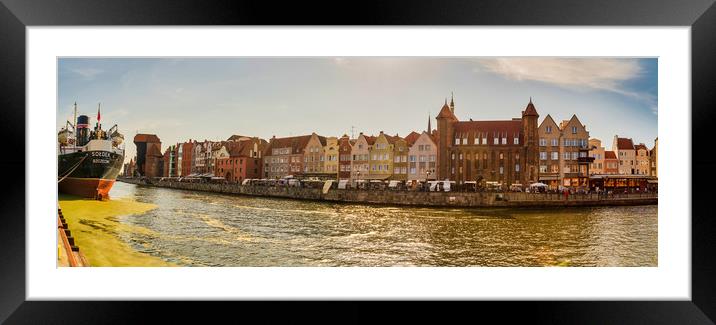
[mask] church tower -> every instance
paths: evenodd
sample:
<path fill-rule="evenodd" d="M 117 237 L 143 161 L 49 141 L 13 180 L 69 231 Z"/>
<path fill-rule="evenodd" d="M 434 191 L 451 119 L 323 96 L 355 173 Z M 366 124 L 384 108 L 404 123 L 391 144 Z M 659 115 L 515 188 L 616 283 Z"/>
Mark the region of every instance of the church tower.
<path fill-rule="evenodd" d="M 436 118 L 437 122 L 438 143 L 437 166 L 437 179 L 442 180 L 451 177 L 450 172 L 451 172 L 450 159 L 449 160 L 454 135 L 453 126 L 458 120 L 454 113 L 454 103 L 451 99 L 452 109 L 448 104 L 446 99 L 444 104 Z"/>
<path fill-rule="evenodd" d="M 523 179 L 530 184 L 538 181 L 539 152 L 538 141 L 538 119 L 539 115 L 530 97 L 530 101 L 525 109 L 522 113 L 523 130 L 525 151 L 525 173 Z"/>

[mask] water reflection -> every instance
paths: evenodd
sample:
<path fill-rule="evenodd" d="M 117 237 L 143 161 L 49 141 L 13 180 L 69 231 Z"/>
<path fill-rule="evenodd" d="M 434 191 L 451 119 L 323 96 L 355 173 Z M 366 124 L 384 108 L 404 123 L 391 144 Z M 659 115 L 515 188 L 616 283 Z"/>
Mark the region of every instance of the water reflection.
<path fill-rule="evenodd" d="M 124 239 L 136 249 L 181 265 L 202 266 L 611 266 L 657 266 L 657 206 L 578 208 L 540 210 L 530 209 L 441 209 L 371 206 L 235 196 L 137 186 L 118 182 L 112 190 L 113 197 L 128 197 L 139 201 L 157 204 L 158 208 L 142 215 L 121 218 L 122 222 L 151 229 L 152 233 L 124 235 Z"/>

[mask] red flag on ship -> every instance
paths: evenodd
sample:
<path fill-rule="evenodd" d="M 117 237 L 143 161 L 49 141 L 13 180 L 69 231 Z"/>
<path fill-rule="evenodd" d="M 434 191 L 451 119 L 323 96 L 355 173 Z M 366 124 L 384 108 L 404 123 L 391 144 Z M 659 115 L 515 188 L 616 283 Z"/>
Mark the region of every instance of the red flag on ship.
<path fill-rule="evenodd" d="M 100 107 L 98 107 L 98 111 L 97 118 L 98 124 L 101 119 L 99 118 L 101 117 L 100 114 Z"/>

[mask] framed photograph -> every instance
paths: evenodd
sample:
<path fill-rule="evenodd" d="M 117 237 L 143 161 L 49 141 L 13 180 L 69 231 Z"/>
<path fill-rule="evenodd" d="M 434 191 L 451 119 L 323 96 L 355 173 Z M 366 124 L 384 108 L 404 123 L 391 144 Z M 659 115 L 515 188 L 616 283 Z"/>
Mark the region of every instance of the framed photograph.
<path fill-rule="evenodd" d="M 368 6 L 337 15 L 320 15 L 309 7 L 275 15 L 262 5 L 243 3 L 203 6 L 190 1 L 128 5 L 114 2 L 68 3 L 4 1 L 0 9 L 5 115 L 8 150 L 3 236 L 3 298 L 0 319 L 13 323 L 57 322 L 57 316 L 79 322 L 134 322 L 142 319 L 131 311 L 157 308 L 136 300 L 481 300 L 475 308 L 496 314 L 495 305 L 528 311 L 532 321 L 569 322 L 678 322 L 712 323 L 716 313 L 712 240 L 714 223 L 706 212 L 713 160 L 702 149 L 713 98 L 716 13 L 711 1 L 660 4 L 607 2 L 589 5 L 547 0 L 506 10 L 504 2 L 432 5 L 390 4 L 375 12 Z M 342 305 L 346 315 L 359 318 L 368 312 L 355 305 Z"/>

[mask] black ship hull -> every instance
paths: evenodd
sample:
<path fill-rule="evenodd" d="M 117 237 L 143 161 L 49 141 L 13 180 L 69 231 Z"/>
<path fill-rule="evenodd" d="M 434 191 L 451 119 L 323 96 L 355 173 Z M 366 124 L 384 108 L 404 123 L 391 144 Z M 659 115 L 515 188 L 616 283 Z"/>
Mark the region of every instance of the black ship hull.
<path fill-rule="evenodd" d="M 90 198 L 105 199 L 109 197 L 109 193 L 121 169 L 124 158 L 123 155 L 107 151 L 84 151 L 58 155 L 58 191 L 65 193 Z"/>

